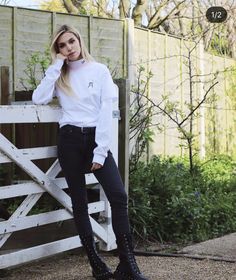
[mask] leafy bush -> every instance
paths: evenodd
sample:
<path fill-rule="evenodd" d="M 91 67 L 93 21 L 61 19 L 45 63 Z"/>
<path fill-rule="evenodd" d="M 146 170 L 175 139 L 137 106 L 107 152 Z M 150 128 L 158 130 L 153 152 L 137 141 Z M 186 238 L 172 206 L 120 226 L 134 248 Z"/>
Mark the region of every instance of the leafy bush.
<path fill-rule="evenodd" d="M 236 179 L 235 168 L 236 164 L 230 157 L 224 156 L 216 157 L 207 161 L 196 163 L 194 173 L 190 173 L 187 159 L 173 157 L 165 158 L 154 156 L 151 160 L 149 164 L 139 162 L 136 169 L 130 175 L 130 186 L 129 190 L 130 200 L 130 206 L 129 210 L 131 222 L 135 233 L 146 238 L 153 238 L 168 241 L 200 241 L 220 236 L 236 230 Z"/>

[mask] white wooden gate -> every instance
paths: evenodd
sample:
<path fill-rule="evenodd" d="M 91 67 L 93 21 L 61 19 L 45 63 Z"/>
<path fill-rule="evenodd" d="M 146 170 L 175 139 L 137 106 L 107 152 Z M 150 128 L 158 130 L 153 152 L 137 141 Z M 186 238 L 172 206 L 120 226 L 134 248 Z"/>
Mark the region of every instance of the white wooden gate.
<path fill-rule="evenodd" d="M 27 196 L 7 221 L 0 221 L 0 249 L 14 232 L 56 222 L 68 220 L 73 218 L 72 211 L 71 198 L 62 190 L 67 188 L 65 178 L 55 178 L 61 170 L 56 154 L 56 146 L 19 149 L 5 137 L 0 132 L 0 164 L 14 162 L 30 176 L 33 180 L 22 183 L 0 187 L 0 199 L 5 199 L 22 196 Z M 4 254 L 0 252 L 0 269 L 10 267 L 55 254 L 82 246 L 78 236 L 73 236 L 68 238 L 29 248 Z M 13 123 L 43 123 L 58 122 L 62 110 L 58 106 L 25 105 L 7 105 L 5 106 L 0 106 L 0 124 Z M 106 223 L 101 225 L 91 217 L 90 218 L 95 235 L 101 242 L 100 244 L 103 250 L 110 250 L 116 248 L 115 238 L 111 224 L 111 213 L 109 204 L 103 191 L 100 187 L 100 201 L 94 202 L 89 204 L 89 214 L 100 212 L 100 215 L 105 217 Z M 63 206 L 63 209 L 35 215 L 27 215 L 40 198 L 44 192 L 48 192 L 52 196 Z M 113 142 L 112 149 L 113 155 L 116 161 L 118 156 L 118 102 L 114 102 L 113 121 Z M 55 161 L 45 174 L 31 160 L 55 157 Z M 97 183 L 96 178 L 91 174 L 86 174 L 86 184 Z"/>

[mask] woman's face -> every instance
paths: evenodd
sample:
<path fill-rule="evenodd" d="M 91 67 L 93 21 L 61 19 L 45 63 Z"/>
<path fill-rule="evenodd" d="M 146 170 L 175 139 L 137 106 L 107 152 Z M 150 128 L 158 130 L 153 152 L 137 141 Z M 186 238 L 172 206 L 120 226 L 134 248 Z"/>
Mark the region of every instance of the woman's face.
<path fill-rule="evenodd" d="M 65 32 L 59 37 L 56 43 L 57 43 L 58 49 L 61 54 L 67 57 L 69 61 L 73 61 L 78 60 L 81 56 L 81 50 L 80 43 L 78 39 L 73 33 L 69 32 Z"/>

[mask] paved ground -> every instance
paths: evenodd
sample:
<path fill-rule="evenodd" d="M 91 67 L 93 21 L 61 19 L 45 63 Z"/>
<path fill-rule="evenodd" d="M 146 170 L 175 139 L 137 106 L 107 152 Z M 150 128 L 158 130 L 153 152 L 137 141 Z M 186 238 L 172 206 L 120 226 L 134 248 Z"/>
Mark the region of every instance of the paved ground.
<path fill-rule="evenodd" d="M 206 256 L 211 257 L 215 257 L 220 259 L 231 260 L 236 262 L 236 233 L 233 233 L 222 237 L 210 240 L 197 244 L 183 248 L 180 252 L 185 253 L 192 255 Z"/>
<path fill-rule="evenodd" d="M 201 260 L 181 257 L 149 257 L 137 256 L 137 261 L 141 269 L 150 280 L 236 280 L 236 234 L 231 234 L 226 236 L 187 247 L 181 250 L 181 252 L 187 255 L 208 257 Z M 75 252 L 65 253 L 57 256 L 9 270 L 8 275 L 2 279 L 13 280 L 79 280 L 94 279 L 90 276 L 91 272 L 86 257 L 81 253 Z M 110 253 L 107 253 L 102 255 L 109 266 L 114 270 L 118 261 L 116 257 Z M 218 261 L 209 259 L 210 258 L 218 258 Z M 220 261 L 220 259 L 224 259 L 228 261 Z"/>

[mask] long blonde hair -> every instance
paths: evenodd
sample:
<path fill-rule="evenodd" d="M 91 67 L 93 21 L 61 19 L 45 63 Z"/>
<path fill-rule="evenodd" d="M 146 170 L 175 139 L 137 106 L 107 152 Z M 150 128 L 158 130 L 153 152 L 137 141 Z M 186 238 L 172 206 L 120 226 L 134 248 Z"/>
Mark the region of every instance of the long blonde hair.
<path fill-rule="evenodd" d="M 52 60 L 54 62 L 56 58 L 56 56 L 59 52 L 59 50 L 57 42 L 60 36 L 67 32 L 74 34 L 80 42 L 81 52 L 80 56 L 87 61 L 94 61 L 93 57 L 90 55 L 79 32 L 78 30 L 71 26 L 67 25 L 62 25 L 56 32 L 53 37 L 50 48 Z M 69 95 L 74 95 L 74 94 L 69 81 L 69 74 L 68 67 L 67 63 L 64 63 L 61 70 L 61 74 L 59 78 L 56 83 L 59 88 L 64 92 Z"/>

